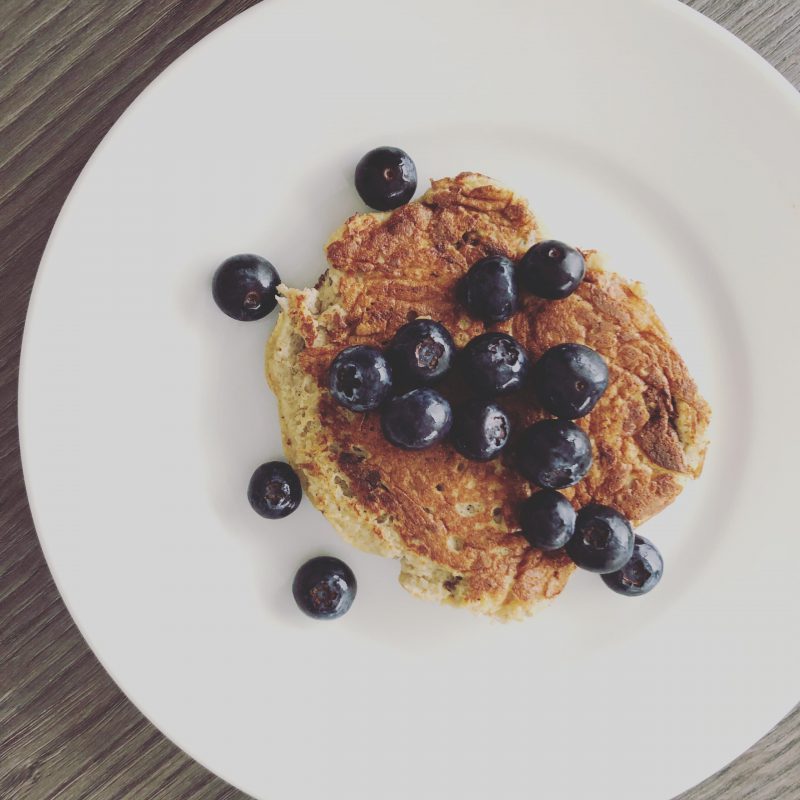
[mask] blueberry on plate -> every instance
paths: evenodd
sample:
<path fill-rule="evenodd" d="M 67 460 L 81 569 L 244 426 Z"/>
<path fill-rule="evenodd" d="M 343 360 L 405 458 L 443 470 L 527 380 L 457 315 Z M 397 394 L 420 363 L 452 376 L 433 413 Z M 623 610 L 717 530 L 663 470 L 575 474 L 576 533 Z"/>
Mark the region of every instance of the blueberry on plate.
<path fill-rule="evenodd" d="M 344 349 L 332 360 L 328 375 L 328 383 L 331 394 L 336 401 L 347 408 L 359 412 L 364 412 L 379 408 L 392 389 L 392 372 L 387 360 L 378 348 L 367 345 L 356 345 Z"/>
<path fill-rule="evenodd" d="M 575 533 L 566 546 L 566 551 L 576 565 L 586 570 L 602 574 L 615 572 L 623 568 L 632 556 L 634 549 L 634 533 L 628 520 L 613 508 L 599 504 L 589 504 L 580 510 L 577 515 Z"/>
<path fill-rule="evenodd" d="M 392 444 L 405 450 L 418 450 L 425 449 L 442 440 L 449 433 L 452 423 L 452 412 L 449 402 L 435 390 L 428 388 L 419 388 L 389 400 L 384 406 L 381 415 L 381 425 L 384 436 Z"/>
<path fill-rule="evenodd" d="M 465 277 L 463 287 L 465 305 L 472 316 L 490 323 L 506 321 L 516 312 L 518 305 L 518 289 L 514 263 L 503 255 L 493 255 L 481 259 L 471 266 Z"/>
<path fill-rule="evenodd" d="M 574 533 L 576 521 L 576 512 L 567 498 L 559 492 L 551 489 L 543 489 L 536 492 L 524 501 L 520 513 L 520 519 L 522 534 L 532 546 L 541 550 L 552 551 L 564 548 Z"/>
<path fill-rule="evenodd" d="M 449 371 L 455 352 L 455 347 L 452 337 L 445 327 L 439 323 L 429 319 L 419 318 L 400 327 L 387 348 L 386 355 L 398 379 L 412 385 L 429 385 L 441 379 Z"/>
<path fill-rule="evenodd" d="M 524 347 L 508 334 L 496 332 L 489 332 L 477 336 L 468 343 L 461 354 L 461 368 L 467 383 L 473 387 L 477 393 L 486 396 L 509 393 L 518 389 L 523 385 L 529 370 L 529 359 Z"/>
<path fill-rule="evenodd" d="M 335 619 L 345 614 L 350 608 L 356 595 L 357 587 L 356 579 L 351 569 L 342 561 L 334 557 L 322 556 L 309 560 L 299 568 L 295 576 L 292 587 L 293 595 L 298 606 L 305 614 L 316 619 Z"/>
<path fill-rule="evenodd" d="M 527 478 L 541 488 L 562 489 L 578 483 L 588 472 L 592 463 L 592 446 L 588 435 L 576 425 L 570 421 L 549 419 L 535 423 L 524 430 L 517 441 L 517 459 L 519 471 Z"/>
<path fill-rule="evenodd" d="M 544 409 L 556 416 L 567 419 L 575 419 L 585 416 L 593 409 L 607 387 L 609 376 L 608 368 L 603 358 L 594 350 L 584 345 L 573 343 L 565 343 L 551 348 L 544 353 L 533 367 L 532 377 L 537 396 Z"/>
<path fill-rule="evenodd" d="M 222 262 L 215 272 L 212 281 L 212 295 L 219 308 L 230 317 L 243 321 L 253 321 L 263 318 L 276 307 L 277 288 L 281 281 L 277 271 L 271 263 L 262 257 L 251 254 L 239 254 L 231 257 Z"/>
<path fill-rule="evenodd" d="M 497 456 L 507 444 L 511 429 L 509 417 L 497 404 L 477 399 L 469 401 L 455 410 L 452 434 L 452 440 L 456 449 L 467 458 L 478 461 L 487 461 Z"/>
<path fill-rule="evenodd" d="M 570 295 L 578 288 L 585 274 L 585 259 L 580 251 L 562 242 L 554 240 L 548 240 L 536 244 L 527 251 L 518 264 L 518 278 L 523 287 L 536 296 L 552 300 L 562 299 Z"/>
<path fill-rule="evenodd" d="M 364 155 L 357 164 L 355 171 L 355 186 L 362 199 L 369 207 L 381 211 L 394 209 L 408 202 L 413 196 L 417 186 L 417 176 L 415 164 L 408 154 L 396 147 L 383 146 L 373 149 Z"/>
<path fill-rule="evenodd" d="M 609 588 L 618 593 L 627 596 L 638 596 L 648 593 L 658 584 L 663 574 L 663 559 L 659 551 L 650 541 L 635 534 L 633 552 L 630 560 L 617 571 L 602 575 L 603 580 Z"/>
<path fill-rule="evenodd" d="M 248 499 L 253 509 L 261 516 L 272 519 L 279 519 L 287 516 L 297 509 L 302 497 L 302 489 L 298 476 L 291 466 L 284 462 L 272 461 L 263 464 L 255 470 L 250 480 L 247 493 Z"/>

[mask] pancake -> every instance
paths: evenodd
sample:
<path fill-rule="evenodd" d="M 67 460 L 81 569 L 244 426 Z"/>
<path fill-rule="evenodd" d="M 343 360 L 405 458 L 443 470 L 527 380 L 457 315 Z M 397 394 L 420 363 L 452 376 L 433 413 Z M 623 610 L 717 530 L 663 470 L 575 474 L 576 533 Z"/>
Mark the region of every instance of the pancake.
<path fill-rule="evenodd" d="M 587 275 L 576 293 L 561 301 L 546 301 L 523 293 L 519 312 L 503 324 L 487 325 L 468 316 L 455 297 L 458 281 L 476 260 L 494 253 L 518 259 L 543 233 L 524 199 L 483 175 L 465 173 L 438 181 L 418 200 L 391 212 L 352 215 L 333 235 L 326 248 L 329 266 L 314 289 L 279 288 L 280 315 L 267 347 L 267 375 L 278 401 L 285 452 L 302 479 L 307 496 L 345 539 L 361 549 L 400 560 L 400 582 L 410 593 L 505 619 L 522 617 L 560 594 L 575 566 L 564 552 L 546 553 L 531 547 L 518 532 L 519 505 L 535 489 L 513 468 L 513 439 L 501 458 L 485 463 L 466 460 L 447 442 L 419 452 L 400 451 L 382 438 L 379 413 L 358 414 L 341 407 L 330 397 L 326 383 L 328 366 L 342 348 L 356 344 L 386 345 L 401 325 L 417 317 L 429 317 L 446 325 L 459 347 L 486 330 L 507 331 L 528 348 L 533 360 L 556 343 L 577 342 L 591 346 L 608 361 L 609 387 L 590 415 L 576 422 L 593 438 L 594 463 L 584 481 L 564 492 L 578 509 L 591 501 L 614 506 L 637 526 L 674 501 L 688 480 L 701 474 L 710 411 L 640 285 L 606 270 L 600 253 L 586 249 Z M 545 415 L 529 388 L 500 399 L 516 432 Z M 455 374 L 438 387 L 456 406 L 470 391 Z"/>

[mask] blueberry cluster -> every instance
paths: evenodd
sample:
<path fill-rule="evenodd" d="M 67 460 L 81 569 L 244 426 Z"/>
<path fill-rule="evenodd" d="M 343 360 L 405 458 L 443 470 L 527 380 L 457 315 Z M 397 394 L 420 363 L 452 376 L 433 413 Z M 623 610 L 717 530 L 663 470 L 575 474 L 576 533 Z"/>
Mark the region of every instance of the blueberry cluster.
<path fill-rule="evenodd" d="M 607 387 L 609 370 L 597 352 L 580 344 L 564 343 L 546 351 L 532 367 L 526 350 L 509 334 L 489 331 L 473 339 L 459 353 L 446 327 L 430 319 L 417 319 L 401 327 L 384 351 L 367 344 L 345 348 L 333 359 L 328 376 L 329 390 L 337 402 L 357 413 L 380 409 L 382 433 L 393 445 L 408 450 L 423 450 L 450 436 L 453 446 L 468 459 L 486 461 L 498 456 L 510 442 L 511 419 L 495 399 L 532 383 L 540 405 L 554 417 L 530 426 L 517 436 L 517 469 L 539 489 L 523 505 L 519 516 L 523 535 L 535 547 L 544 550 L 565 549 L 577 565 L 600 574 L 611 590 L 630 596 L 645 594 L 657 584 L 663 571 L 663 559 L 651 542 L 634 534 L 628 521 L 612 508 L 593 503 L 577 511 L 559 490 L 580 482 L 592 464 L 591 440 L 572 420 L 588 415 Z M 489 324 L 506 321 L 519 310 L 519 287 L 547 300 L 564 299 L 577 289 L 586 273 L 582 252 L 552 239 L 533 246 L 518 263 L 498 254 L 481 259 L 470 268 L 459 291 L 471 315 Z M 239 321 L 255 321 L 268 315 L 275 307 L 280 276 L 274 266 L 260 255 L 242 254 L 227 258 L 214 272 L 211 295 L 223 313 Z M 349 611 L 358 587 L 352 570 L 339 559 L 320 555 L 299 567 L 291 587 L 298 607 L 310 617 L 334 620 Z M 412 198 L 417 186 L 416 166 L 408 154 L 396 147 L 378 147 L 357 162 L 355 187 L 367 206 L 383 211 L 398 208 Z M 296 511 L 302 498 L 301 482 L 289 463 L 274 460 L 257 467 L 249 482 L 247 496 L 252 509 L 265 518 L 280 519 Z M 456 365 L 476 395 L 454 411 L 447 399 L 433 387 Z"/>

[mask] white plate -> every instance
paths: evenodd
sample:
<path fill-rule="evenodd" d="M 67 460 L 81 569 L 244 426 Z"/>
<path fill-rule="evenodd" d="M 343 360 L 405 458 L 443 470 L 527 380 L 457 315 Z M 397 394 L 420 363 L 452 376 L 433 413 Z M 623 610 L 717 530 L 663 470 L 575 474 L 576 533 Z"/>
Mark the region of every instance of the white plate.
<path fill-rule="evenodd" d="M 743 44 L 678 3 L 661 0 L 517 0 L 486 5 L 439 0 L 378 4 L 365 0 L 271 0 L 242 15 L 185 55 L 136 101 L 98 149 L 63 209 L 39 272 L 25 336 L 20 405 L 25 475 L 37 529 L 58 586 L 88 642 L 122 689 L 165 734 L 215 772 L 258 798 L 667 798 L 711 774 L 766 732 L 800 696 L 797 569 L 800 546 L 793 503 L 800 474 L 796 418 L 800 224 L 800 103 L 794 90 Z M 290 284 L 307 285 L 324 267 L 321 247 L 333 228 L 361 206 L 352 188 L 352 165 L 366 149 L 388 142 L 411 152 L 423 179 L 470 169 L 494 175 L 527 196 L 554 236 L 607 251 L 618 271 L 643 281 L 715 411 L 707 474 L 644 531 L 664 549 L 668 572 L 658 591 L 641 600 L 620 599 L 589 574 L 578 574 L 555 606 L 529 622 L 505 626 L 412 599 L 396 584 L 397 564 L 350 550 L 308 503 L 284 522 L 264 522 L 249 510 L 244 491 L 253 467 L 280 452 L 275 403 L 261 374 L 262 350 L 271 322 L 238 324 L 217 312 L 208 289 L 212 269 L 227 255 L 245 250 L 266 254 Z M 293 570 L 307 557 L 324 551 L 345 558 L 357 572 L 360 593 L 350 615 L 334 624 L 315 623 L 298 614 L 289 592 Z"/>

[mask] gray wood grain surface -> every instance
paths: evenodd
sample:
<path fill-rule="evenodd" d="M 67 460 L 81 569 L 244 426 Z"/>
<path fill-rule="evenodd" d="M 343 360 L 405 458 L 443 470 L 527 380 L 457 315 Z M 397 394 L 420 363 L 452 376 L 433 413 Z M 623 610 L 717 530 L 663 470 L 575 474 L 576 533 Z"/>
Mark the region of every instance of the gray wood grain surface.
<path fill-rule="evenodd" d="M 21 477 L 16 424 L 16 385 L 20 343 L 29 293 L 46 239 L 72 183 L 102 136 L 147 83 L 188 47 L 256 0 L 0 0 L 0 800 L 241 800 L 245 796 L 206 771 L 163 737 L 124 697 L 97 662 L 70 619 L 47 570 L 32 524 Z M 682 796 L 681 800 L 800 799 L 800 709 L 795 709 L 780 725 L 733 764 Z M 692 0 L 688 3 L 738 34 L 800 88 L 800 0 Z"/>

